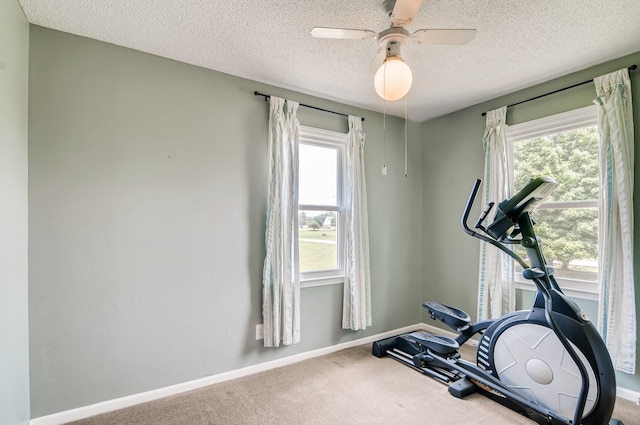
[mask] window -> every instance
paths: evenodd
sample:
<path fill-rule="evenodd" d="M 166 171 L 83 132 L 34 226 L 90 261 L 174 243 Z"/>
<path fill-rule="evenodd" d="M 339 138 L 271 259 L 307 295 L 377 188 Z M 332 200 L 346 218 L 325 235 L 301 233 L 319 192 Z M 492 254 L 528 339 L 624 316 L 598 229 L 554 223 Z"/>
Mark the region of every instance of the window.
<path fill-rule="evenodd" d="M 342 226 L 344 222 L 344 198 L 345 150 L 348 139 L 348 134 L 334 132 L 301 126 L 300 131 L 299 156 L 299 193 L 298 206 L 300 279 L 303 286 L 339 283 L 343 281 L 344 273 L 344 232 Z"/>
<path fill-rule="evenodd" d="M 544 175 L 554 178 L 559 185 L 546 203 L 531 214 L 537 225 L 535 230 L 542 240 L 543 251 L 548 262 L 555 267 L 555 277 L 563 291 L 568 295 L 580 298 L 597 300 L 598 282 L 598 205 L 599 183 L 597 111 L 595 105 L 510 127 L 506 134 L 512 144 L 515 191 L 521 189 L 532 176 Z M 521 276 L 521 270 L 516 269 L 516 287 L 531 288 L 532 284 Z"/>

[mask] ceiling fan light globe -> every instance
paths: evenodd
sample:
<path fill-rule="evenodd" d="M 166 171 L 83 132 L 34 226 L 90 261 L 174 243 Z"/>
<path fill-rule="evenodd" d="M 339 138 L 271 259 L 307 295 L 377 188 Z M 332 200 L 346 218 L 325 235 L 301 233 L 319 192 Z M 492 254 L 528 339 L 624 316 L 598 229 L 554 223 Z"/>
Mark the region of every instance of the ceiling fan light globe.
<path fill-rule="evenodd" d="M 374 86 L 377 93 L 380 97 L 388 101 L 395 101 L 401 99 L 407 94 L 411 87 L 412 83 L 412 71 L 402 58 L 397 56 L 387 58 L 377 71 L 374 78 Z"/>

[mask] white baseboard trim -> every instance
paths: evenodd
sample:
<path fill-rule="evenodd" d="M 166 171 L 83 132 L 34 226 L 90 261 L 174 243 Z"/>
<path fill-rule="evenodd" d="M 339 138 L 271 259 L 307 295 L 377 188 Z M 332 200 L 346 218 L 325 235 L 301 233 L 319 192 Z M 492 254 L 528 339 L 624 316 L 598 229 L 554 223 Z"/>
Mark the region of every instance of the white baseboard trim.
<path fill-rule="evenodd" d="M 617 387 L 616 394 L 619 397 L 623 399 L 631 401 L 638 405 L 640 405 L 640 392 L 635 391 L 620 387 Z"/>
<path fill-rule="evenodd" d="M 322 348 L 290 356 L 203 378 L 128 396 L 39 417 L 30 420 L 29 425 L 57 425 L 70 422 L 151 401 L 189 391 L 222 382 L 247 376 L 272 369 L 292 364 L 345 349 L 354 347 L 418 329 L 427 329 L 423 323 L 414 325 Z"/>
<path fill-rule="evenodd" d="M 219 383 L 247 376 L 272 369 L 292 364 L 309 359 L 383 339 L 418 329 L 455 338 L 458 334 L 424 323 L 413 325 L 350 341 L 286 357 L 207 377 L 145 392 L 98 403 L 31 419 L 28 425 L 58 425 L 117 410 Z M 640 392 L 633 391 L 625 388 L 617 387 L 617 396 L 640 405 Z M 477 346 L 477 342 L 472 340 L 472 344 Z"/>

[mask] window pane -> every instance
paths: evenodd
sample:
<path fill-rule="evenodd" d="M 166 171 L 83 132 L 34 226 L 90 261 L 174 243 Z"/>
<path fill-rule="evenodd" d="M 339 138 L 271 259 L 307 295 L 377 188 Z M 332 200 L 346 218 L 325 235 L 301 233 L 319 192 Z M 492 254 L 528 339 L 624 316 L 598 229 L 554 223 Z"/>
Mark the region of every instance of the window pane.
<path fill-rule="evenodd" d="M 566 278 L 597 282 L 598 272 L 598 213 L 597 208 L 582 208 L 578 209 L 538 209 L 532 215 L 537 224 L 536 229 L 537 234 L 542 240 L 542 245 L 547 262 L 556 268 L 555 278 Z"/>
<path fill-rule="evenodd" d="M 515 187 L 516 191 L 524 187 L 530 178 L 541 175 L 549 176 L 555 179 L 559 185 L 546 202 L 598 199 L 599 184 L 598 179 L 598 135 L 596 126 L 568 131 L 514 143 L 514 151 Z"/>
<path fill-rule="evenodd" d="M 337 148 L 316 146 L 301 143 L 299 151 L 299 204 L 304 205 L 320 205 L 337 206 L 337 178 L 338 152 Z"/>
<path fill-rule="evenodd" d="M 300 273 L 312 272 L 338 269 L 337 228 L 337 213 L 334 211 L 299 211 L 299 251 Z"/>
<path fill-rule="evenodd" d="M 543 175 L 551 177 L 558 182 L 558 186 L 543 206 L 531 214 L 536 224 L 536 232 L 541 239 L 543 249 L 547 262 L 555 267 L 555 276 L 563 286 L 581 290 L 593 290 L 598 278 L 598 220 L 597 201 L 599 194 L 598 169 L 598 137 L 597 126 L 590 126 L 517 142 L 513 144 L 515 191 L 521 189 L 533 177 Z M 581 203 L 580 207 L 566 207 L 558 208 L 552 202 L 570 202 L 572 201 L 593 201 Z M 524 249 L 518 246 L 517 253 L 524 255 Z"/>

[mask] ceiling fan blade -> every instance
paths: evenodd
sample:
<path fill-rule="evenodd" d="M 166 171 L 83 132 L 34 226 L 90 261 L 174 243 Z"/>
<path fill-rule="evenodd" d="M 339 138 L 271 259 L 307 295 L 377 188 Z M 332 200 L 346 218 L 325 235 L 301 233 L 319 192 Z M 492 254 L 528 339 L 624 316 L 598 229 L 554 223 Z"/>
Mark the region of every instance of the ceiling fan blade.
<path fill-rule="evenodd" d="M 404 26 L 410 23 L 415 16 L 418 12 L 424 0 L 396 0 L 396 1 L 390 16 L 392 24 L 392 26 Z"/>
<path fill-rule="evenodd" d="M 373 38 L 378 34 L 375 32 L 370 30 L 352 29 L 334 28 L 318 27 L 314 27 L 310 32 L 312 36 L 318 38 L 341 39 L 358 39 Z"/>
<path fill-rule="evenodd" d="M 451 45 L 462 45 L 467 44 L 475 38 L 476 33 L 476 29 L 422 29 L 414 32 L 411 36 L 412 40 L 419 44 Z"/>

